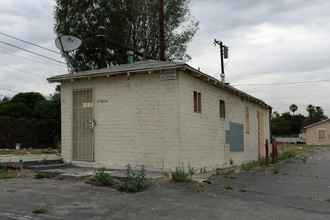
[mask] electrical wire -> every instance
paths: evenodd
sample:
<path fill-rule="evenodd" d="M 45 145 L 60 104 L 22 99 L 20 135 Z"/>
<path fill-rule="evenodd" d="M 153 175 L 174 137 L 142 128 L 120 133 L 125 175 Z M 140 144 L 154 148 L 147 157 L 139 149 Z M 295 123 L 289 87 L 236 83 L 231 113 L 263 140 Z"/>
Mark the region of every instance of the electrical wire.
<path fill-rule="evenodd" d="M 286 107 L 289 107 L 289 105 L 288 105 L 284 103 L 283 103 L 277 99 L 266 94 L 265 92 L 258 89 L 252 86 L 251 84 L 245 83 L 248 87 L 249 86 L 260 93 L 261 94 L 265 95 L 269 98 L 272 99 L 282 105 Z M 240 80 L 241 80 L 245 81 L 240 77 L 236 76 L 233 72 L 228 69 L 226 70 L 228 71 L 234 76 Z M 235 85 L 230 85 L 233 86 Z"/>
<path fill-rule="evenodd" d="M 51 67 L 55 68 L 55 67 L 57 68 L 58 66 L 59 65 L 54 63 L 41 61 L 35 59 L 29 58 L 21 55 L 15 54 L 10 53 L 10 54 L 2 50 L 0 50 L 0 53 L 4 54 L 8 56 L 12 56 L 17 57 L 24 59 L 29 60 L 40 63 L 41 64 L 47 65 L 52 65 Z M 7 49 L 5 48 L 0 46 L 0 49 Z M 47 66 L 49 67 L 51 66 Z"/>
<path fill-rule="evenodd" d="M 1 63 L 0 64 L 0 65 L 7 66 L 5 67 L 11 68 L 24 73 L 38 77 L 45 79 L 46 79 L 46 77 L 36 74 L 25 71 L 11 66 Z"/>
<path fill-rule="evenodd" d="M 330 81 L 330 79 L 326 79 L 322 80 L 316 80 L 306 81 L 290 82 L 271 83 L 255 84 L 244 84 L 246 85 L 242 84 L 232 85 L 233 86 L 264 86 L 281 85 L 287 85 L 300 84 L 317 83 L 322 82 L 326 82 Z"/>
<path fill-rule="evenodd" d="M 9 37 L 22 42 L 35 46 L 48 51 L 58 54 L 60 54 L 59 52 L 46 48 L 30 42 L 20 39 L 10 35 L 6 34 L 2 32 L 0 32 L 0 34 L 4 35 L 5 36 Z"/>
<path fill-rule="evenodd" d="M 12 44 L 1 41 L 0 42 L 1 43 L 2 43 L 13 47 L 19 49 L 30 53 L 44 58 L 60 63 L 61 63 L 66 65 L 67 64 L 63 62 L 49 57 L 47 56 L 42 55 L 31 51 L 25 49 L 14 45 Z"/>
<path fill-rule="evenodd" d="M 3 90 L 16 93 L 19 93 L 19 91 L 9 90 L 11 89 L 0 88 L 0 90 Z"/>

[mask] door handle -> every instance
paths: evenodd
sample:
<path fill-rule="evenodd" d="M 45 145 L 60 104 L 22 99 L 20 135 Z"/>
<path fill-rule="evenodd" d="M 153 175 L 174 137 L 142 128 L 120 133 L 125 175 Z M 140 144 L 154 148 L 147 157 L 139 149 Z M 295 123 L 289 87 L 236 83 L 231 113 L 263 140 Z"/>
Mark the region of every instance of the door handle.
<path fill-rule="evenodd" d="M 94 131 L 95 124 L 93 120 L 92 119 L 89 123 L 89 125 L 91 132 L 95 132 Z"/>

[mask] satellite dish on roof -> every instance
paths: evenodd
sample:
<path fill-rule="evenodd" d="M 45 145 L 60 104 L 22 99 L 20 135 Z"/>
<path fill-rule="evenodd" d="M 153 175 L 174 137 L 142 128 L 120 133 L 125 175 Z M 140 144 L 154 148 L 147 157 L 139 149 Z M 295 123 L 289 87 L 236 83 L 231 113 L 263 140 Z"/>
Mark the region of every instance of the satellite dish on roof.
<path fill-rule="evenodd" d="M 61 50 L 61 53 L 62 55 L 66 60 L 68 67 L 68 69 L 71 74 L 75 74 L 75 72 L 72 64 L 69 59 L 69 55 L 68 57 L 69 52 L 75 50 L 80 46 L 82 42 L 79 38 L 67 35 L 63 35 L 59 33 L 56 35 L 58 36 L 55 40 L 55 44 L 57 48 Z"/>
<path fill-rule="evenodd" d="M 79 38 L 67 35 L 62 35 L 64 36 L 57 36 L 59 37 L 55 39 L 55 44 L 57 48 L 63 51 L 68 52 L 76 49 L 80 46 L 82 42 Z"/>

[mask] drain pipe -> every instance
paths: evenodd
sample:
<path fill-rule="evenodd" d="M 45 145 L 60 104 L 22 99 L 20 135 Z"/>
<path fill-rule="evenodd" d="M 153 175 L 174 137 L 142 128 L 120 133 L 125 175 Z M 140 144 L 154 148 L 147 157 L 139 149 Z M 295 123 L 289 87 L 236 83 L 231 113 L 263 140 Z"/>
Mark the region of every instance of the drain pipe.
<path fill-rule="evenodd" d="M 134 52 L 132 51 L 126 51 L 126 55 L 128 56 L 128 62 L 129 64 L 133 64 L 134 63 L 134 59 L 133 58 Z"/>

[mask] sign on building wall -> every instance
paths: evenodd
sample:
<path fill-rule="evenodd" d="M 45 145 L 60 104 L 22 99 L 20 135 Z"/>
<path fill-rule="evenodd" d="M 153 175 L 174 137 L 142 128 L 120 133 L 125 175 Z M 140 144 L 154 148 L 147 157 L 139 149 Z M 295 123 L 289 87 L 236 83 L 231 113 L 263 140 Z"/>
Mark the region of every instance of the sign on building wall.
<path fill-rule="evenodd" d="M 168 70 L 163 70 L 160 75 L 160 80 L 169 80 L 176 79 L 177 77 L 177 70 L 175 69 L 170 69 Z"/>

